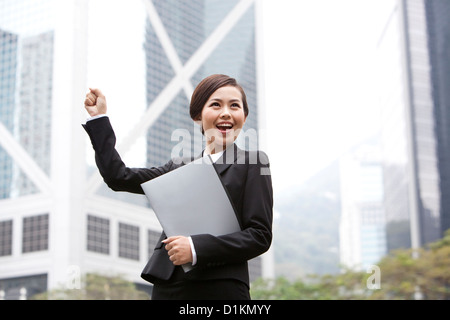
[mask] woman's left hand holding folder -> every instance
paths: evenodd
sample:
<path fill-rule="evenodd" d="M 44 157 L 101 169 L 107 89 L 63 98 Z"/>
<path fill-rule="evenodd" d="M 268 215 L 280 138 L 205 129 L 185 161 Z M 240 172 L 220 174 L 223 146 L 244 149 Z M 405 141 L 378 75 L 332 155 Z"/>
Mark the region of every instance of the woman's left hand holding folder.
<path fill-rule="evenodd" d="M 188 263 L 193 262 L 192 252 L 191 249 L 190 242 L 188 237 L 180 236 L 173 236 L 161 241 L 165 244 L 165 248 L 168 252 L 169 258 L 173 263 L 175 265 L 182 265 Z"/>

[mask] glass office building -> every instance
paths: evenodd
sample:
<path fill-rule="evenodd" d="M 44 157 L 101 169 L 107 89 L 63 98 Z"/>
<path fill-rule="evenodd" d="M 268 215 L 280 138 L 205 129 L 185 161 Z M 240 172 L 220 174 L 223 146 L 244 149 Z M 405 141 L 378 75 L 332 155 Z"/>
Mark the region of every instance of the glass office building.
<path fill-rule="evenodd" d="M 213 32 L 218 29 L 229 28 L 228 24 L 222 23 L 240 1 L 194 0 L 196 1 L 152 1 L 167 34 L 167 38 L 156 32 L 155 23 L 148 19 L 146 28 L 145 51 L 146 56 L 147 104 L 151 107 L 155 100 L 171 80 L 185 71 L 180 68 L 191 64 L 197 64 L 197 69 L 190 72 L 178 92 L 158 119 L 148 130 L 147 145 L 147 155 L 148 165 L 164 164 L 171 155 L 174 146 L 180 142 L 172 134 L 178 129 L 187 129 L 192 140 L 186 142 L 186 151 L 190 150 L 192 154 L 199 154 L 201 146 L 197 142 L 202 140 L 189 115 L 189 103 L 193 88 L 207 75 L 218 73 L 226 74 L 236 78 L 242 84 L 247 95 L 250 111 L 244 130 L 249 138 L 247 142 L 241 141 L 248 150 L 258 147 L 257 138 L 251 136 L 251 131 L 258 131 L 258 113 L 260 108 L 257 98 L 257 90 L 255 16 L 255 9 L 253 5 L 244 12 L 235 12 L 241 15 L 228 32 L 218 44 L 211 43 L 214 38 Z M 204 50 L 212 50 L 207 57 L 202 57 L 200 47 L 205 44 Z M 169 43 L 173 45 L 173 54 L 176 58 L 170 57 L 171 53 Z"/>
<path fill-rule="evenodd" d="M 74 254 L 81 256 L 78 234 L 84 218 L 79 205 L 80 201 L 76 191 L 82 184 L 79 168 L 85 166 L 82 144 L 83 140 L 73 136 L 82 119 L 81 114 L 73 110 L 82 105 L 85 82 L 81 74 L 85 73 L 83 43 L 86 36 L 82 26 L 86 21 L 75 17 L 86 10 L 86 2 L 41 0 L 37 1 L 23 0 L 18 1 L 2 0 L 0 4 L 0 275 L 0 298 L 5 299 L 23 299 L 63 282 L 71 264 L 82 265 L 74 260 Z M 67 21 L 79 21 L 77 25 L 69 25 Z M 80 55 L 74 56 L 75 47 Z"/>
<path fill-rule="evenodd" d="M 17 62 L 17 35 L 6 31 L 0 30 L 0 69 L 0 115 L 4 128 L 10 132 L 13 132 L 15 95 Z M 4 148 L 0 147 L 0 161 L 1 165 L 0 170 L 0 199 L 9 198 L 11 193 L 13 168 L 13 161 Z"/>
<path fill-rule="evenodd" d="M 240 145 L 248 149 L 264 147 L 264 141 L 258 138 L 264 114 L 262 100 L 258 32 L 259 0 L 225 1 L 200 0 L 192 1 L 160 1 L 80 0 L 1 0 L 0 5 L 0 278 L 0 297 L 4 299 L 28 298 L 35 293 L 73 283 L 75 278 L 89 272 L 100 272 L 106 275 L 122 274 L 146 291 L 152 287 L 139 276 L 162 230 L 145 197 L 112 191 L 105 186 L 95 167 L 92 147 L 81 125 L 86 119 L 84 97 L 88 87 L 99 87 L 108 99 L 108 113 L 117 135 L 117 147 L 128 166 L 160 165 L 170 158 L 182 138 L 192 153 L 202 149 L 202 134 L 189 118 L 189 101 L 194 87 L 204 77 L 212 73 L 224 73 L 236 77 L 247 91 L 250 113 Z M 251 280 L 261 276 L 272 276 L 272 261 L 268 253 L 250 262 Z"/>
<path fill-rule="evenodd" d="M 430 80 L 432 85 L 433 111 L 435 118 L 435 129 L 437 152 L 437 159 L 439 175 L 439 194 L 440 212 L 439 216 L 440 224 L 439 228 L 441 235 L 450 227 L 450 126 L 450 93 L 448 89 L 450 84 L 450 22 L 448 18 L 450 14 L 450 2 L 443 0 L 437 1 L 425 1 L 427 28 L 427 32 L 429 39 L 429 57 L 431 68 Z"/>
<path fill-rule="evenodd" d="M 422 0 L 400 0 L 392 2 L 391 10 L 378 44 L 378 56 L 380 76 L 380 101 L 382 109 L 382 131 L 384 191 L 387 229 L 387 249 L 418 247 L 441 238 L 450 225 L 449 188 L 448 184 L 450 168 L 449 163 L 450 134 L 449 125 L 450 96 L 447 89 L 450 83 L 449 45 L 450 25 L 447 18 L 450 13 L 450 2 L 443 0 L 426 1 Z"/>

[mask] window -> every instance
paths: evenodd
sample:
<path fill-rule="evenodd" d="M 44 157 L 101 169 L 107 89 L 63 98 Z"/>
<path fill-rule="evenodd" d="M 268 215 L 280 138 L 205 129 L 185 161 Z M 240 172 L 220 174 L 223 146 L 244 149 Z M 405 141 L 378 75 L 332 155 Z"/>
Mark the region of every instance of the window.
<path fill-rule="evenodd" d="M 119 257 L 131 259 L 135 260 L 139 260 L 139 227 L 123 223 L 119 223 Z"/>
<path fill-rule="evenodd" d="M 105 254 L 110 254 L 110 225 L 109 220 L 91 215 L 88 215 L 87 224 L 87 250 L 90 251 Z"/>
<path fill-rule="evenodd" d="M 38 216 L 25 217 L 23 220 L 22 245 L 22 252 L 24 253 L 44 250 L 48 249 L 49 220 L 49 214 L 36 215 Z"/>
<path fill-rule="evenodd" d="M 12 220 L 7 220 L 9 221 L 1 221 L 0 224 L 0 256 L 4 256 L 11 255 L 12 253 Z"/>

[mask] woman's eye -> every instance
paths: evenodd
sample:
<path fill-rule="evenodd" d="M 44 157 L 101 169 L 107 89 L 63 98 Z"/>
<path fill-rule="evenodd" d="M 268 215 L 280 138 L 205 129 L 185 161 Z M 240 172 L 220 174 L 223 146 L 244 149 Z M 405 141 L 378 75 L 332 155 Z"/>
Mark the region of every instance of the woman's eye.
<path fill-rule="evenodd" d="M 240 105 L 236 103 L 233 103 L 231 106 L 233 107 L 240 108 Z"/>
<path fill-rule="evenodd" d="M 210 105 L 212 106 L 216 106 L 214 107 L 220 106 L 219 103 L 215 102 Z"/>

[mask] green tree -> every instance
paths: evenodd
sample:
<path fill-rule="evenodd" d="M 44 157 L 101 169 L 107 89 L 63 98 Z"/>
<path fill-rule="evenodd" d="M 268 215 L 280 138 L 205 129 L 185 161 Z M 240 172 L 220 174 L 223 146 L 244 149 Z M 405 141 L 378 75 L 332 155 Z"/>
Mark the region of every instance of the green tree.
<path fill-rule="evenodd" d="M 294 281 L 290 281 L 283 277 L 279 277 L 271 280 L 263 279 L 259 279 L 252 283 L 251 292 L 253 300 L 344 300 L 352 300 L 365 298 L 368 294 L 365 284 L 365 274 L 358 272 L 353 272 L 349 270 L 343 274 L 333 275 L 329 274 L 323 275 L 310 275 Z"/>
<path fill-rule="evenodd" d="M 61 286 L 46 292 L 35 295 L 29 299 L 33 300 L 148 300 L 149 298 L 148 294 L 137 289 L 134 283 L 127 280 L 122 275 L 110 276 L 106 276 L 95 273 L 88 273 L 82 277 L 81 284 L 81 288 L 73 289 L 68 289 L 61 285 Z"/>
<path fill-rule="evenodd" d="M 450 229 L 447 230 L 443 239 L 430 244 L 429 259 L 425 257 L 424 261 L 428 261 L 434 268 L 426 268 L 424 271 L 424 275 L 427 286 L 421 288 L 425 296 L 431 299 L 439 299 L 450 300 Z"/>
<path fill-rule="evenodd" d="M 418 291 L 418 284 L 422 282 L 418 261 L 414 256 L 417 251 L 410 249 L 401 249 L 393 251 L 379 262 L 379 266 L 381 271 L 381 288 L 373 292 L 369 299 L 384 300 L 414 300 Z"/>
<path fill-rule="evenodd" d="M 416 250 L 410 249 L 397 250 L 385 257 L 380 261 L 379 266 L 382 271 L 382 289 L 373 293 L 371 299 L 393 299 L 411 300 L 416 299 L 433 300 L 450 299 L 450 271 L 448 266 L 450 265 L 450 230 L 447 230 L 443 238 L 424 247 Z"/>
<path fill-rule="evenodd" d="M 348 269 L 338 274 L 310 275 L 294 281 L 289 281 L 283 277 L 270 280 L 260 279 L 252 283 L 251 291 L 253 299 L 322 300 L 413 300 L 417 299 L 432 300 L 450 300 L 450 230 L 448 230 L 443 238 L 424 247 L 416 250 L 410 249 L 401 249 L 392 251 L 377 264 L 380 275 L 380 287 L 373 288 L 369 285 L 372 276 L 370 272 L 358 272 Z"/>

